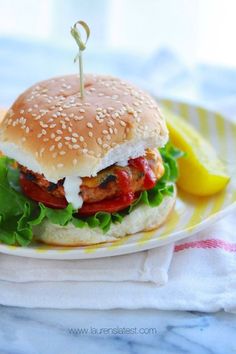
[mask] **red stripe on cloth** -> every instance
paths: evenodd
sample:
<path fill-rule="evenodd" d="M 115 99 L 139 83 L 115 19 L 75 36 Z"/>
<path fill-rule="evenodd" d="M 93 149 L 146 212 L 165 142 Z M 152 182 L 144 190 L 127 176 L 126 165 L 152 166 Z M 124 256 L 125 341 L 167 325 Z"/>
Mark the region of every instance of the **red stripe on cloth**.
<path fill-rule="evenodd" d="M 224 251 L 231 252 L 236 252 L 236 244 L 230 243 L 227 242 L 219 239 L 207 239 L 209 240 L 196 241 L 188 242 L 178 245 L 176 245 L 174 251 L 177 252 L 185 250 L 192 248 L 211 249 L 223 249 Z"/>

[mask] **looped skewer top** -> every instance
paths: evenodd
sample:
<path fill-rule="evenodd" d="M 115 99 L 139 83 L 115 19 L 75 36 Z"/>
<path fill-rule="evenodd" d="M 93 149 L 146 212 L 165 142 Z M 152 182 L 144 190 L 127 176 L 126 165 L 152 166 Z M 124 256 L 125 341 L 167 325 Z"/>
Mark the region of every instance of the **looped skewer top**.
<path fill-rule="evenodd" d="M 79 51 L 77 55 L 75 56 L 74 61 L 75 62 L 79 60 L 80 83 L 80 93 L 82 99 L 84 96 L 84 86 L 83 71 L 83 67 L 82 52 L 86 49 L 86 45 L 90 35 L 90 30 L 88 25 L 83 21 L 77 21 L 71 29 L 71 34 L 75 40 L 79 48 Z M 82 39 L 82 37 L 80 32 L 77 27 L 78 25 L 82 26 L 86 34 L 86 38 L 84 42 Z"/>

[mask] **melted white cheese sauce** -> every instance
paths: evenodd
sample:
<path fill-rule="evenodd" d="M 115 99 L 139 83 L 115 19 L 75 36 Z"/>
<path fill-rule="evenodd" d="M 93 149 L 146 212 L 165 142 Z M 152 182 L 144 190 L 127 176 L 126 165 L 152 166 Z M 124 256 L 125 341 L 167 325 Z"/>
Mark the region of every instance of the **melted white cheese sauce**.
<path fill-rule="evenodd" d="M 66 177 L 64 183 L 64 185 L 65 197 L 69 204 L 70 202 L 76 210 L 77 209 L 81 208 L 82 204 L 83 204 L 83 200 L 79 193 L 80 193 L 80 187 L 82 183 L 82 179 L 79 177 Z"/>
<path fill-rule="evenodd" d="M 127 160 L 121 160 L 116 163 L 117 167 L 118 166 L 124 167 L 128 165 L 128 163 L 129 159 L 125 159 Z"/>

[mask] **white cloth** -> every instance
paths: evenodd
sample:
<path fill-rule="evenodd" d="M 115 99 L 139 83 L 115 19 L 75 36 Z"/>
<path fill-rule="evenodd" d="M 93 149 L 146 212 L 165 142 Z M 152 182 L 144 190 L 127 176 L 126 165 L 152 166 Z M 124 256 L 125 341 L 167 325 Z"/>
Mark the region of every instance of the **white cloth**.
<path fill-rule="evenodd" d="M 72 281 L 76 282 L 80 281 L 84 282 L 99 281 L 117 282 L 124 281 L 153 282 L 158 285 L 162 285 L 166 283 L 168 278 L 168 271 L 173 253 L 174 245 L 167 245 L 166 247 L 162 247 L 147 251 L 114 257 L 83 260 L 50 260 L 11 256 L 3 254 L 0 255 L 0 280 L 12 282 L 17 282 L 50 281 L 55 282 Z"/>
<path fill-rule="evenodd" d="M 184 310 L 215 311 L 222 309 L 232 312 L 236 311 L 236 262 L 235 223 L 236 213 L 233 213 L 213 226 L 195 236 L 178 242 L 175 246 L 175 253 L 171 245 L 146 252 L 110 258 L 84 261 L 50 261 L 29 259 L 0 255 L 0 303 L 6 305 L 33 307 L 105 309 L 120 308 L 132 309 L 137 308 L 153 308 L 169 310 Z M 171 264 L 169 263 L 173 252 Z"/>

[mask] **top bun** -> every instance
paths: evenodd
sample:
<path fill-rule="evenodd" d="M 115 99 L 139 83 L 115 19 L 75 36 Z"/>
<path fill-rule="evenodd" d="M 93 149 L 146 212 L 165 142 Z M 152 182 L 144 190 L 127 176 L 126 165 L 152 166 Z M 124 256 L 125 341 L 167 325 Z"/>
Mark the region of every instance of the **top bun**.
<path fill-rule="evenodd" d="M 124 81 L 110 76 L 96 75 L 86 75 L 84 85 L 84 98 L 80 98 L 79 81 L 78 75 L 68 75 L 47 80 L 38 83 L 22 93 L 8 111 L 1 125 L 0 136 L 0 150 L 6 155 L 14 159 L 34 172 L 42 173 L 49 181 L 56 181 L 67 176 L 94 176 L 101 170 L 115 163 L 126 164 L 128 159 L 143 155 L 147 148 L 161 147 L 168 141 L 168 133 L 165 122 L 155 101 L 146 93 Z"/>

